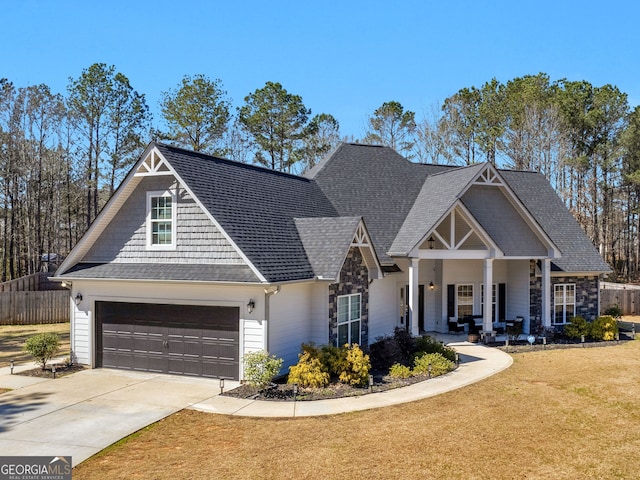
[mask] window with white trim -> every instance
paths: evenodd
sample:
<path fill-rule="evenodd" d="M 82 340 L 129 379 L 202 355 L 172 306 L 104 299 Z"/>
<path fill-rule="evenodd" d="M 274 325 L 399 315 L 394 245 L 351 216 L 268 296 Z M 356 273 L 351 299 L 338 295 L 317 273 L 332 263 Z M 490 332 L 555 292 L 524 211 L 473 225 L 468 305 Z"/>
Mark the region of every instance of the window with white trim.
<path fill-rule="evenodd" d="M 147 248 L 152 249 L 173 249 L 176 245 L 176 208 L 175 193 L 171 191 L 163 191 L 161 192 L 147 192 Z"/>
<path fill-rule="evenodd" d="M 467 316 L 473 315 L 473 284 L 461 284 L 457 286 L 457 318 L 461 319 Z"/>
<path fill-rule="evenodd" d="M 356 294 L 340 296 L 337 299 L 337 321 L 338 327 L 337 346 L 355 343 L 360 344 L 361 306 L 361 294 Z"/>
<path fill-rule="evenodd" d="M 572 317 L 575 316 L 575 284 L 556 284 L 554 287 L 554 324 L 565 324 L 570 322 Z"/>

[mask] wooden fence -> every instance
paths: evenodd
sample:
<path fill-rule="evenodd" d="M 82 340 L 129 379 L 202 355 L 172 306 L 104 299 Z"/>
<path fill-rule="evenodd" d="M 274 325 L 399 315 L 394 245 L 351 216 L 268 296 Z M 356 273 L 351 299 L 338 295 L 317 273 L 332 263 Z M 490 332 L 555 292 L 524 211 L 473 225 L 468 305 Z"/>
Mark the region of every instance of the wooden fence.
<path fill-rule="evenodd" d="M 40 272 L 34 274 L 22 277 L 12 280 L 6 282 L 0 283 L 0 292 L 21 291 L 33 291 L 56 290 L 65 290 L 61 282 L 51 281 L 50 277 L 54 274 L 46 272 Z"/>
<path fill-rule="evenodd" d="M 603 312 L 612 305 L 617 305 L 622 309 L 623 315 L 636 315 L 640 314 L 640 290 L 636 289 L 631 289 L 627 290 L 621 289 L 602 289 L 600 293 L 601 298 L 600 307 L 600 311 Z"/>
<path fill-rule="evenodd" d="M 18 291 L 0 292 L 0 325 L 18 325 L 54 323 L 61 323 L 68 322 L 70 318 L 70 303 L 69 290 L 63 290 L 37 291 Z"/>

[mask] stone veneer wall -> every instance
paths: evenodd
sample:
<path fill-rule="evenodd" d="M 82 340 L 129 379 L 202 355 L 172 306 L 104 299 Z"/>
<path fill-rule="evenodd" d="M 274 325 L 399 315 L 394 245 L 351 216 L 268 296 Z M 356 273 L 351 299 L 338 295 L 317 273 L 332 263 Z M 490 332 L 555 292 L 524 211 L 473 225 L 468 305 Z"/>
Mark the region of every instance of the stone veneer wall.
<path fill-rule="evenodd" d="M 336 345 L 337 337 L 337 296 L 361 293 L 361 346 L 368 346 L 368 336 L 369 282 L 368 270 L 361 253 L 359 247 L 351 247 L 340 272 L 339 283 L 334 283 L 329 286 L 329 344 Z"/>
<path fill-rule="evenodd" d="M 575 284 L 576 306 L 575 311 L 577 316 L 582 316 L 588 320 L 594 320 L 598 315 L 599 281 L 598 276 L 566 276 L 560 277 L 552 276 L 550 297 L 551 307 L 551 314 L 554 315 L 554 285 L 559 284 Z M 536 323 L 536 317 L 542 318 L 542 290 L 541 286 L 542 280 L 540 276 L 536 276 L 536 263 L 533 259 L 530 263 L 530 308 L 531 328 L 534 329 L 540 325 Z"/>

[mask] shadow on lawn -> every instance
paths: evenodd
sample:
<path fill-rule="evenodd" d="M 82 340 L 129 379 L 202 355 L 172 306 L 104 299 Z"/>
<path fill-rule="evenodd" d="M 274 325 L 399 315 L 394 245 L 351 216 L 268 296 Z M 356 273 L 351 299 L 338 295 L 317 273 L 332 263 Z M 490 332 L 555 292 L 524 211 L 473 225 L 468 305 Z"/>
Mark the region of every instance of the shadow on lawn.
<path fill-rule="evenodd" d="M 45 400 L 49 393 L 38 393 L 18 395 L 11 395 L 11 393 L 5 393 L 0 398 L 0 433 L 5 432 L 20 421 L 21 417 L 45 404 Z"/>

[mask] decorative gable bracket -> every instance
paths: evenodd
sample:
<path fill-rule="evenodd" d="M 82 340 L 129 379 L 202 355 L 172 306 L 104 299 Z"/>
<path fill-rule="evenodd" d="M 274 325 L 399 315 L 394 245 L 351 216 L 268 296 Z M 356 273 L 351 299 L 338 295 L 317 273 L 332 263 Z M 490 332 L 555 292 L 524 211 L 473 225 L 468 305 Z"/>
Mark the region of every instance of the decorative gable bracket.
<path fill-rule="evenodd" d="M 483 185 L 498 186 L 502 187 L 505 186 L 503 181 L 500 176 L 495 169 L 491 164 L 487 164 L 485 168 L 480 172 L 472 184 L 477 185 Z"/>
<path fill-rule="evenodd" d="M 134 176 L 146 176 L 169 175 L 173 175 L 173 172 L 164 158 L 154 149 L 153 149 L 141 163 L 136 171 Z"/>

